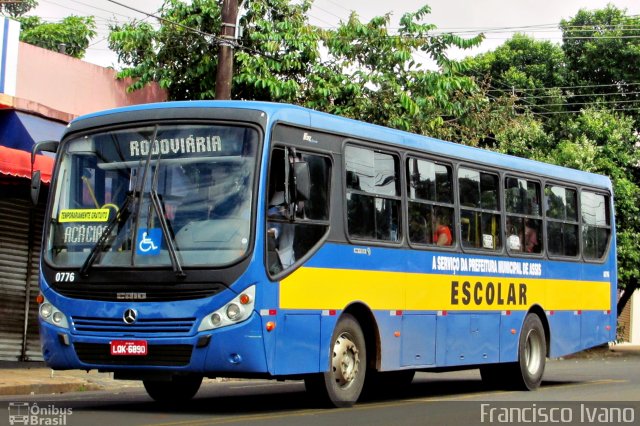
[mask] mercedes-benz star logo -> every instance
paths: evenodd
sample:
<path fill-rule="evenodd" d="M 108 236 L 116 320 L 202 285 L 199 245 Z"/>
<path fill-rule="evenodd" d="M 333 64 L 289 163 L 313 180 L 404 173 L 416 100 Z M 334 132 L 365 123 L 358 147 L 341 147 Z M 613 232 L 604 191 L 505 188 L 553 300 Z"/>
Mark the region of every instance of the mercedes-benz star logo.
<path fill-rule="evenodd" d="M 127 324 L 131 324 L 135 323 L 137 318 L 137 314 L 136 310 L 132 309 L 128 309 L 124 311 L 123 316 L 123 321 Z"/>

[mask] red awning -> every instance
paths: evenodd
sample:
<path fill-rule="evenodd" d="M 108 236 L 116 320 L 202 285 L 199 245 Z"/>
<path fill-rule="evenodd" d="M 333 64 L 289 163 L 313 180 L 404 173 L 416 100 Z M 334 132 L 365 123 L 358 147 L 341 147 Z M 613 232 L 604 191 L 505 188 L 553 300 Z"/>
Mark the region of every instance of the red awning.
<path fill-rule="evenodd" d="M 31 153 L 22 150 L 9 148 L 0 145 L 0 173 L 13 176 L 27 178 L 31 179 Z M 46 183 L 50 183 L 54 159 L 43 155 L 36 155 L 34 170 L 41 170 L 41 180 Z"/>

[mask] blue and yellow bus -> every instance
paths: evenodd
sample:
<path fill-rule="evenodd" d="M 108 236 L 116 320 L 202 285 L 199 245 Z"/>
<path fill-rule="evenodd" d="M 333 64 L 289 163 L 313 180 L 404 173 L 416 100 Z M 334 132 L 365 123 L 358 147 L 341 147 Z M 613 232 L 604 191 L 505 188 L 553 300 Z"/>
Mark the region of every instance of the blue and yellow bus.
<path fill-rule="evenodd" d="M 577 352 L 615 339 L 616 253 L 612 187 L 607 177 L 509 156 L 325 114 L 295 106 L 257 102 L 199 101 L 141 105 L 86 115 L 71 122 L 59 144 L 44 231 L 39 312 L 44 360 L 53 369 L 95 369 L 114 372 L 115 378 L 142 380 L 150 396 L 159 401 L 190 399 L 196 394 L 204 377 L 304 379 L 307 389 L 335 407 L 355 404 L 364 389 L 386 383 L 401 386 L 412 381 L 414 372 L 478 368 L 487 384 L 533 390 L 541 384 L 546 358 Z"/>

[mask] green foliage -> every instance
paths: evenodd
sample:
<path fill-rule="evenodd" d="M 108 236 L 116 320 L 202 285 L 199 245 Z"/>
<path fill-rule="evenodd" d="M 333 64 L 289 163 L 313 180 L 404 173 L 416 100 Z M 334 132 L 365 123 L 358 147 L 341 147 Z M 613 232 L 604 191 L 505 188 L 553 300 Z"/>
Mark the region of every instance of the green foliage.
<path fill-rule="evenodd" d="M 24 0 L 14 3 L 6 3 L 0 4 L 0 13 L 5 16 L 8 16 L 14 18 L 20 17 L 32 9 L 34 9 L 38 4 L 37 0 Z"/>
<path fill-rule="evenodd" d="M 26 43 L 32 44 L 49 50 L 58 51 L 60 44 L 65 43 L 66 54 L 81 59 L 84 55 L 91 39 L 96 35 L 96 25 L 93 17 L 84 17 L 71 15 L 65 18 L 60 23 L 50 23 L 42 21 L 39 17 L 32 16 L 19 18 L 21 26 L 20 40 Z"/>
<path fill-rule="evenodd" d="M 640 61 L 640 16 L 628 16 L 624 10 L 619 9 L 609 4 L 606 8 L 592 11 L 580 10 L 573 19 L 560 22 L 563 33 L 563 41 L 562 48 L 565 54 L 567 68 L 572 71 L 568 74 L 568 80 L 572 86 L 589 86 L 575 89 L 576 101 L 583 104 L 574 106 L 574 110 L 579 109 L 586 103 L 605 101 L 610 108 L 624 110 L 639 123 L 640 114 L 634 107 L 633 101 L 640 102 L 640 96 L 637 84 L 640 80 L 638 65 Z"/>
<path fill-rule="evenodd" d="M 217 38 L 211 34 L 219 34 L 220 24 L 220 9 L 217 1 L 211 0 L 194 0 L 189 5 L 177 0 L 166 0 L 158 14 L 163 20 L 162 25 L 157 29 L 145 21 L 135 21 L 126 24 L 112 26 L 109 38 L 109 47 L 117 53 L 119 60 L 129 66 L 118 73 L 119 78 L 131 77 L 135 80 L 129 90 L 139 89 L 154 81 L 168 91 L 170 98 L 175 100 L 206 99 L 214 97 L 215 76 L 217 64 Z"/>
<path fill-rule="evenodd" d="M 473 96 L 478 90 L 472 79 L 458 74 L 459 64 L 447 58 L 446 50 L 453 47 L 464 49 L 478 45 L 482 40 L 481 36 L 466 40 L 450 34 L 432 35 L 433 25 L 421 22 L 430 11 L 427 5 L 415 12 L 402 15 L 396 34 L 389 31 L 390 15 L 377 17 L 365 24 L 353 13 L 347 22 L 341 23 L 335 31 L 324 31 L 323 38 L 330 60 L 345 83 L 334 87 L 334 92 L 317 103 L 308 105 L 330 112 L 412 132 L 438 136 L 446 120 L 462 117 L 485 100 Z M 431 58 L 439 67 L 438 71 L 428 70 L 414 59 L 419 56 Z"/>
<path fill-rule="evenodd" d="M 463 73 L 478 78 L 491 86 L 489 93 L 495 96 L 515 96 L 518 108 L 537 112 L 547 112 L 561 110 L 558 106 L 548 108 L 548 104 L 560 104 L 565 100 L 557 88 L 565 85 L 566 79 L 566 71 L 564 67 L 564 54 L 560 47 L 547 41 L 539 41 L 523 34 L 517 34 L 493 51 L 463 60 L 466 69 Z"/>
<path fill-rule="evenodd" d="M 431 35 L 434 26 L 421 22 L 430 10 L 425 6 L 415 13 L 403 15 L 397 33 L 389 32 L 390 16 L 377 17 L 366 23 L 361 22 L 355 14 L 333 30 L 323 30 L 307 23 L 311 1 L 293 2 L 289 0 L 248 0 L 243 4 L 245 11 L 239 21 L 244 34 L 235 47 L 235 68 L 232 93 L 233 98 L 289 102 L 328 112 L 421 133 L 437 134 L 447 118 L 460 118 L 485 99 L 469 96 L 478 90 L 470 78 L 457 74 L 459 64 L 448 59 L 445 53 L 449 47 L 468 48 L 477 45 L 482 37 L 466 40 L 450 34 Z M 110 36 L 110 46 L 127 66 L 119 73 L 119 77 L 132 77 L 135 81 L 130 89 L 135 90 L 154 80 L 168 90 L 170 99 L 206 99 L 214 97 L 217 59 L 217 38 L 205 35 L 219 33 L 220 13 L 218 2 L 214 0 L 195 0 L 189 5 L 173 0 L 167 0 L 160 12 L 164 22 L 157 31 L 143 21 L 114 27 Z M 441 71 L 427 71 L 414 61 L 416 52 L 426 55 L 439 65 Z M 171 22 L 197 29 L 198 33 L 176 26 Z"/>

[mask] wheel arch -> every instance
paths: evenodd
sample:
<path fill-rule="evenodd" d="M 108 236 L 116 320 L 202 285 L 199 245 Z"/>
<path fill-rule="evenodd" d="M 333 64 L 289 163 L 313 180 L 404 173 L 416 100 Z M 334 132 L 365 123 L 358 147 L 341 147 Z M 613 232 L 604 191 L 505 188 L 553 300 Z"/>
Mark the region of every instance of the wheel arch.
<path fill-rule="evenodd" d="M 536 304 L 530 307 L 526 315 L 533 314 L 537 315 L 542 323 L 544 330 L 545 334 L 546 352 L 546 356 L 549 357 L 550 351 L 550 343 L 551 337 L 550 328 L 548 320 L 546 313 L 541 306 Z"/>
<path fill-rule="evenodd" d="M 343 313 L 351 314 L 359 323 L 365 338 L 365 343 L 367 350 L 367 367 L 370 369 L 379 370 L 381 363 L 381 347 L 380 334 L 376 319 L 375 318 L 371 309 L 365 304 L 361 302 L 354 302 L 345 308 Z"/>

